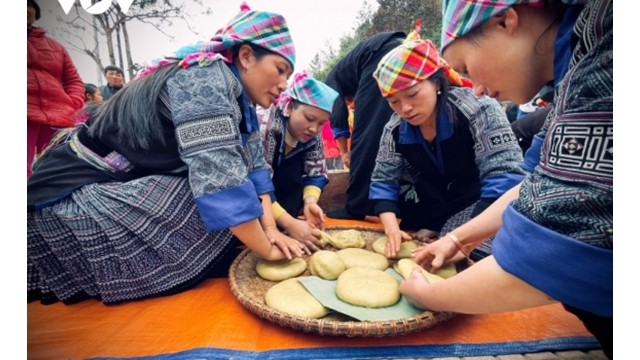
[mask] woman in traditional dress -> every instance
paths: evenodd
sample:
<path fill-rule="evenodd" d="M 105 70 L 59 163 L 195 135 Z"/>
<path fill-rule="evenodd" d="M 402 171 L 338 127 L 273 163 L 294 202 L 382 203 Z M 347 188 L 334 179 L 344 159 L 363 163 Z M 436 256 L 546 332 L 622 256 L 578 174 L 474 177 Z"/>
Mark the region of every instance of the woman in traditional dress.
<path fill-rule="evenodd" d="M 100 299 L 107 304 L 175 293 L 193 287 L 206 277 L 225 272 L 238 251 L 238 245 L 243 244 L 265 259 L 276 260 L 300 256 L 307 250 L 305 245 L 279 232 L 271 211 L 270 193 L 273 187 L 263 154 L 255 105 L 269 107 L 285 89 L 295 63 L 295 51 L 285 18 L 278 14 L 245 8 L 209 41 L 182 48 L 173 57 L 164 59 L 144 70 L 138 78 L 101 105 L 86 107 L 87 119 L 62 141 L 52 145 L 38 161 L 34 175 L 28 183 L 28 298 L 71 303 L 91 297 Z"/>
<path fill-rule="evenodd" d="M 415 304 L 429 309 L 465 313 L 491 313 L 515 310 L 559 302 L 569 311 L 577 315 L 601 343 L 606 356 L 612 357 L 613 331 L 613 0 L 572 1 L 513 0 L 499 2 L 445 1 L 442 38 L 443 55 L 453 68 L 472 79 L 477 95 L 486 94 L 498 99 L 522 103 L 530 99 L 549 81 L 554 81 L 556 95 L 542 132 L 533 139 L 532 147 L 538 147 L 532 173 L 477 217 L 415 253 L 415 259 L 427 268 L 436 269 L 460 251 L 469 251 L 494 235 L 492 255 L 452 278 L 431 285 L 416 273 L 401 285 L 401 291 Z"/>
<path fill-rule="evenodd" d="M 404 230 L 421 230 L 419 234 L 443 234 L 469 220 L 522 180 L 525 174 L 521 167 L 522 154 L 504 111 L 496 100 L 486 96 L 476 97 L 463 79 L 444 62 L 431 41 L 415 39 L 406 41 L 383 56 L 373 75 L 383 96 L 394 112 L 384 129 L 371 179 L 369 198 L 374 202 L 374 211 L 381 219 L 388 237 L 387 255 L 393 257 L 399 249 L 401 241 L 412 239 Z M 476 261 L 491 253 L 487 245 L 471 254 Z"/>
<path fill-rule="evenodd" d="M 271 107 L 260 120 L 266 161 L 272 174 L 272 179 L 275 189 L 272 200 L 272 208 L 277 224 L 293 237 L 305 243 L 310 250 L 319 250 L 319 229 L 323 227 L 324 221 L 323 211 L 317 204 L 322 191 L 328 182 L 321 130 L 328 119 L 338 93 L 325 84 L 309 76 L 305 72 L 295 75 L 293 82 L 281 96 L 277 104 Z M 303 212 L 305 220 L 296 218 Z"/>

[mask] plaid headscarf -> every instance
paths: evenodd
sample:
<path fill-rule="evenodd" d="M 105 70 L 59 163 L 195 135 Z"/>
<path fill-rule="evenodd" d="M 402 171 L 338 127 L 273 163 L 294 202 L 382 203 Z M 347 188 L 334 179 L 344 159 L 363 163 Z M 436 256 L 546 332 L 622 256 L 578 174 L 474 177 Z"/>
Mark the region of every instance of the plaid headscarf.
<path fill-rule="evenodd" d="M 201 51 L 206 52 L 222 53 L 236 45 L 247 42 L 260 46 L 276 53 L 282 56 L 289 61 L 293 70 L 295 63 L 295 50 L 286 21 L 283 16 L 274 13 L 250 10 L 247 5 L 243 3 L 240 13 L 233 18 L 224 28 L 220 29 L 210 41 L 202 45 Z"/>
<path fill-rule="evenodd" d="M 292 100 L 295 100 L 308 105 L 314 106 L 330 113 L 331 113 L 334 103 L 339 94 L 336 91 L 327 85 L 320 81 L 308 76 L 306 72 L 295 74 L 294 80 L 290 86 L 282 93 L 278 101 L 279 106 L 284 110 Z"/>
<path fill-rule="evenodd" d="M 144 77 L 158 68 L 177 63 L 185 68 L 197 64 L 201 66 L 205 66 L 222 57 L 226 62 L 231 62 L 232 48 L 236 45 L 248 42 L 262 47 L 282 56 L 289 62 L 293 70 L 295 63 L 295 50 L 286 21 L 283 16 L 270 12 L 250 10 L 249 6 L 243 3 L 241 7 L 241 11 L 222 28 L 218 30 L 215 36 L 208 41 L 185 46 L 177 50 L 172 57 L 164 58 L 146 66 L 137 77 Z"/>
<path fill-rule="evenodd" d="M 441 37 L 441 50 L 443 51 L 453 40 L 466 34 L 477 27 L 481 25 L 493 16 L 499 14 L 514 5 L 523 4 L 527 4 L 540 7 L 544 6 L 544 0 L 444 0 L 442 9 L 443 13 L 442 19 L 443 23 Z M 585 3 L 588 0 L 562 0 L 565 4 L 572 5 Z"/>
<path fill-rule="evenodd" d="M 373 74 L 376 80 L 381 92 L 384 97 L 390 96 L 396 92 L 407 89 L 427 79 L 442 68 L 449 83 L 456 86 L 471 86 L 469 80 L 463 78 L 448 65 L 445 60 L 441 58 L 433 43 L 429 40 L 414 40 L 403 43 L 389 52 L 382 58 Z"/>

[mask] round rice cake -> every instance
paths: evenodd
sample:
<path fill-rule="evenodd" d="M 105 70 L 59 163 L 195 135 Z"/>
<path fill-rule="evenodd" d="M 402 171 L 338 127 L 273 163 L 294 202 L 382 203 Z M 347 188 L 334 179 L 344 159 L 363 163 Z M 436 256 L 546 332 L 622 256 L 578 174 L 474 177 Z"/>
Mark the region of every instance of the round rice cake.
<path fill-rule="evenodd" d="M 353 305 L 371 308 L 377 308 L 391 306 L 398 302 L 400 298 L 399 283 L 393 276 L 381 270 L 363 267 L 355 267 L 345 270 L 338 278 L 336 284 L 336 294 L 339 299 Z"/>
<path fill-rule="evenodd" d="M 338 249 L 355 248 L 364 248 L 366 244 L 366 241 L 360 231 L 354 229 L 350 229 L 333 233 L 330 240 L 332 245 Z"/>
<path fill-rule="evenodd" d="M 347 269 L 357 267 L 367 267 L 377 269 L 382 271 L 389 267 L 389 261 L 385 256 L 368 250 L 357 248 L 348 248 L 337 251 L 337 253 L 342 260 Z"/>
<path fill-rule="evenodd" d="M 274 285 L 265 293 L 265 303 L 272 308 L 291 315 L 316 319 L 325 316 L 328 312 L 328 308 L 324 307 L 296 278 L 291 278 Z"/>
<path fill-rule="evenodd" d="M 309 265 L 310 273 L 326 280 L 335 280 L 346 268 L 345 264 L 337 253 L 333 251 L 321 250 L 316 252 L 309 258 Z"/>
<path fill-rule="evenodd" d="M 275 281 L 281 281 L 295 277 L 303 273 L 307 269 L 307 264 L 305 260 L 298 257 L 296 257 L 291 260 L 286 259 L 275 261 L 270 261 L 263 259 L 259 260 L 256 265 L 256 271 L 260 277 L 266 280 Z"/>
<path fill-rule="evenodd" d="M 412 259 L 401 259 L 393 266 L 394 270 L 400 274 L 404 279 L 407 279 L 415 268 L 419 269 L 421 272 L 427 279 L 431 283 L 440 281 L 452 276 L 456 274 L 457 272 L 454 264 L 448 264 L 444 266 L 435 273 L 431 273 L 423 268 Z"/>
<path fill-rule="evenodd" d="M 401 242 L 399 250 L 396 254 L 396 256 L 392 259 L 411 258 L 412 256 L 412 250 L 418 247 L 418 245 L 415 241 L 411 240 Z M 375 240 L 372 244 L 372 248 L 375 252 L 386 256 L 386 248 L 388 240 L 388 237 L 385 235 Z"/>

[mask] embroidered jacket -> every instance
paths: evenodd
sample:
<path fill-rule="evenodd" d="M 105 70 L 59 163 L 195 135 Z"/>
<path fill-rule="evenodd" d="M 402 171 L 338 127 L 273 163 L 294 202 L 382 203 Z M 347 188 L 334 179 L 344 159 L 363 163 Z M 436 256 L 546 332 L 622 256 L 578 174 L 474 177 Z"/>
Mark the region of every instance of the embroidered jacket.
<path fill-rule="evenodd" d="M 263 211 L 257 195 L 273 192 L 273 187 L 264 158 L 259 131 L 248 132 L 244 111 L 248 105 L 242 101 L 243 88 L 239 80 L 227 64 L 220 59 L 204 67 L 195 66 L 180 69 L 166 81 L 158 102 L 162 116 L 157 121 L 157 126 L 163 128 L 164 144 L 158 141 L 147 151 L 140 151 L 120 142 L 113 134 L 117 134 L 118 124 L 108 124 L 112 128 L 105 137 L 97 138 L 90 136 L 86 126 L 82 126 L 70 141 L 58 146 L 43 158 L 28 185 L 28 204 L 37 208 L 47 206 L 89 183 L 111 181 L 127 181 L 151 174 L 164 174 L 188 177 L 193 195 L 201 216 L 209 232 L 237 225 L 260 216 Z M 92 124 L 90 118 L 86 124 Z"/>
<path fill-rule="evenodd" d="M 496 260 L 502 268 L 559 301 L 601 316 L 613 317 L 613 8 L 613 0 L 593 0 L 588 2 L 580 13 L 573 29 L 573 51 L 566 74 L 557 87 L 555 103 L 545 126 L 548 130 L 545 136 L 539 163 L 522 184 L 519 196 L 506 210 L 503 216 L 503 227 L 497 234 L 493 243 L 493 252 Z"/>
<path fill-rule="evenodd" d="M 437 121 L 437 135 L 432 144 L 427 143 L 423 138 L 418 127 L 410 125 L 397 114 L 393 115 L 383 132 L 374 170 L 371 179 L 369 198 L 376 201 L 375 212 L 392 211 L 399 215 L 399 208 L 394 203 L 402 201 L 427 202 L 432 211 L 428 216 L 451 215 L 481 198 L 494 200 L 524 179 L 525 172 L 521 169 L 522 154 L 505 114 L 496 100 L 486 97 L 476 98 L 468 88 L 451 87 L 446 111 L 440 112 Z"/>

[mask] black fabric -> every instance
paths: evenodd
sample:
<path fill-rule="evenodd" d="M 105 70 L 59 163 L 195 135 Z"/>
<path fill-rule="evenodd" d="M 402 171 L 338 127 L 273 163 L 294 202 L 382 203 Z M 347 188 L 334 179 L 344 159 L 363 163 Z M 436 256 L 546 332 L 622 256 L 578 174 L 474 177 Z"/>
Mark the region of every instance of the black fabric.
<path fill-rule="evenodd" d="M 603 317 L 571 306 L 563 303 L 565 309 L 578 317 L 583 323 L 588 331 L 592 333 L 596 339 L 600 342 L 603 352 L 609 359 L 613 359 L 613 318 Z"/>
<path fill-rule="evenodd" d="M 114 180 L 113 178 L 97 169 L 85 161 L 77 157 L 70 147 L 68 143 L 65 143 L 53 148 L 42 156 L 46 157 L 42 159 L 44 165 L 38 168 L 28 180 L 27 185 L 27 206 L 30 211 L 34 210 L 37 204 L 42 204 L 56 199 L 60 199 L 83 186 L 88 184 L 105 182 Z"/>
<path fill-rule="evenodd" d="M 481 213 L 493 203 L 496 199 L 494 198 L 481 198 L 476 204 L 471 214 L 471 218 L 475 217 Z"/>
<path fill-rule="evenodd" d="M 277 201 L 291 216 L 296 217 L 302 209 L 303 205 L 303 184 L 302 177 L 304 173 L 304 151 L 298 153 L 284 160 L 280 163 L 276 164 L 276 160 L 281 158 L 281 153 L 277 150 L 274 159 L 272 180 L 275 190 L 275 196 Z"/>
<path fill-rule="evenodd" d="M 377 200 L 379 201 L 374 201 L 374 214 L 378 215 L 378 217 L 381 213 L 388 212 L 392 212 L 399 218 L 401 214 L 400 209 L 397 203 L 393 201 L 389 200 Z"/>
<path fill-rule="evenodd" d="M 401 228 L 409 230 L 416 230 L 424 228 L 439 231 L 447 220 L 456 213 L 471 205 L 479 199 L 481 187 L 478 170 L 475 164 L 474 142 L 469 127 L 468 121 L 463 115 L 458 113 L 453 117 L 457 119 L 454 125 L 454 132 L 451 137 L 441 142 L 441 150 L 445 166 L 443 174 L 428 154 L 422 144 L 399 144 L 399 126 L 394 130 L 393 135 L 397 144 L 396 149 L 414 170 L 416 178 L 413 183 L 419 203 L 413 197 L 400 194 L 398 205 L 400 209 L 402 221 Z M 430 146 L 431 151 L 436 152 L 436 146 Z M 410 183 L 400 183 L 401 188 Z"/>
<path fill-rule="evenodd" d="M 374 78 L 373 73 L 382 57 L 401 43 L 407 34 L 400 32 L 386 32 L 377 34 L 361 42 L 339 62 L 335 65 L 327 78 L 326 83 L 336 90 L 339 94 L 330 117 L 331 126 L 335 129 L 348 129 L 348 112 L 345 102 L 345 98 L 353 98 L 355 104 L 354 117 L 354 126 L 351 138 L 351 155 L 349 171 L 349 183 L 347 188 L 345 209 L 356 218 L 364 218 L 364 216 L 373 214 L 373 203 L 368 199 L 370 179 L 384 126 L 388 121 L 393 113 L 387 102 L 382 96 Z"/>
<path fill-rule="evenodd" d="M 515 135 L 524 155 L 531 145 L 534 135 L 538 133 L 542 127 L 552 107 L 551 106 L 547 106 L 525 115 L 519 119 L 511 123 L 511 127 Z"/>
<path fill-rule="evenodd" d="M 134 166 L 133 170 L 126 172 L 105 172 L 91 165 L 77 156 L 67 143 L 60 144 L 43 155 L 41 164 L 34 172 L 27 184 L 27 204 L 29 209 L 33 209 L 36 204 L 42 204 L 50 200 L 57 199 L 87 184 L 111 181 L 128 181 L 148 175 L 168 173 L 177 176 L 186 176 L 186 167 L 184 172 L 177 172 L 176 169 L 184 168 L 185 164 L 180 158 L 175 137 L 175 130 L 173 124 L 168 121 L 160 121 L 164 134 L 165 144 L 156 143 L 147 151 L 141 151 L 121 142 L 117 134 L 117 124 L 110 124 L 111 129 L 106 132 L 110 135 L 100 140 L 90 136 L 87 128 L 92 122 L 91 118 L 77 133 L 78 139 L 83 145 L 99 156 L 104 157 L 115 150 L 125 157 Z"/>

